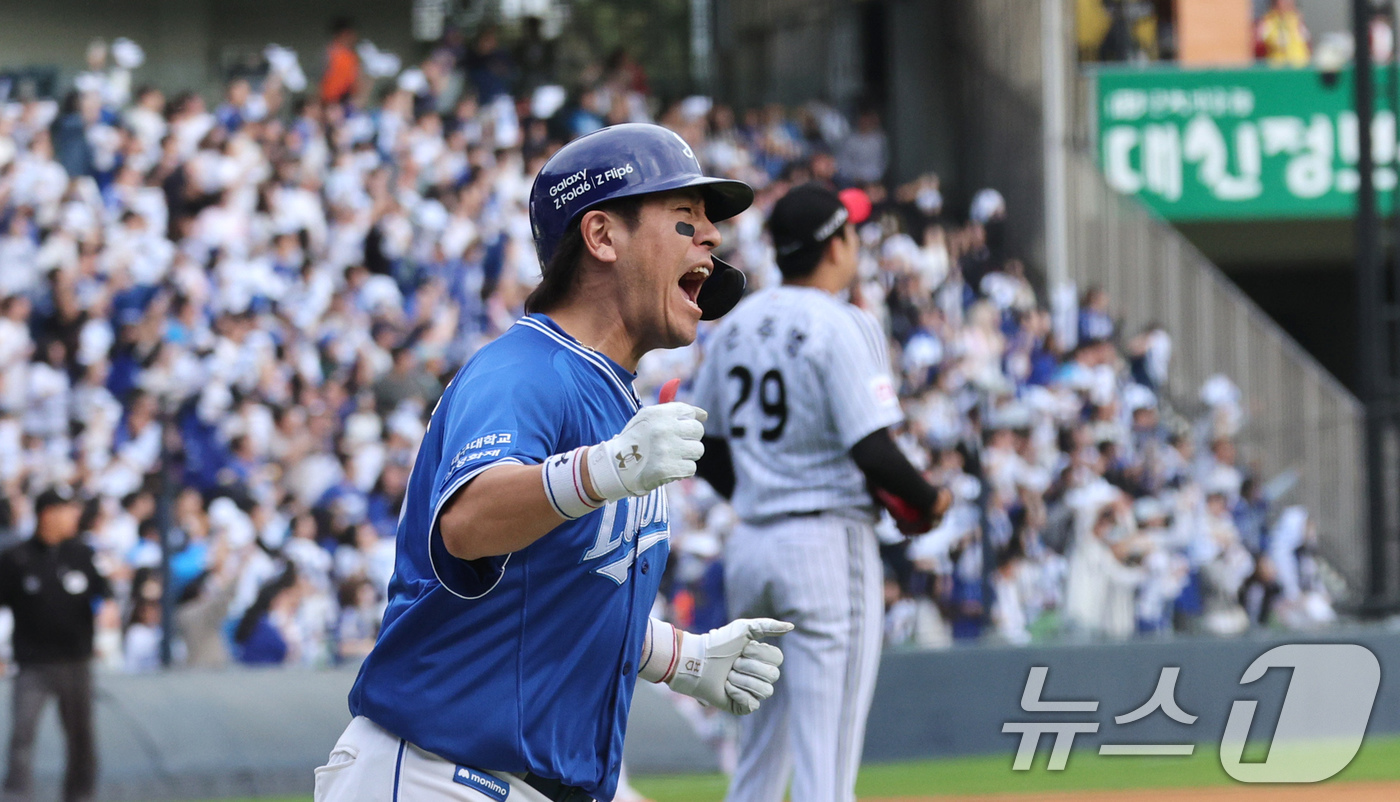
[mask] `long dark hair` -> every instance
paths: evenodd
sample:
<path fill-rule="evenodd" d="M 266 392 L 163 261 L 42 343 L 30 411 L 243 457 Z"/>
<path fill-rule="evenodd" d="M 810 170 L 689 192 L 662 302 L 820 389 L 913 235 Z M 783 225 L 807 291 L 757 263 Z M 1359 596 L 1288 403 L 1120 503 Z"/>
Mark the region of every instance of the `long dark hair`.
<path fill-rule="evenodd" d="M 282 592 L 292 587 L 297 579 L 295 565 L 288 563 L 283 573 L 263 586 L 255 600 L 244 613 L 234 633 L 234 641 L 239 644 L 245 644 L 256 627 L 258 622 L 269 610 L 274 599 Z"/>
<path fill-rule="evenodd" d="M 569 226 L 550 260 L 543 268 L 541 283 L 529 294 L 523 306 L 526 312 L 547 312 L 561 304 L 573 288 L 578 279 L 579 265 L 586 249 L 581 233 L 579 220 L 575 220 Z M 630 196 L 601 203 L 586 211 L 597 210 L 615 214 L 623 220 L 629 230 L 635 230 L 640 221 L 641 206 L 646 196 Z"/>

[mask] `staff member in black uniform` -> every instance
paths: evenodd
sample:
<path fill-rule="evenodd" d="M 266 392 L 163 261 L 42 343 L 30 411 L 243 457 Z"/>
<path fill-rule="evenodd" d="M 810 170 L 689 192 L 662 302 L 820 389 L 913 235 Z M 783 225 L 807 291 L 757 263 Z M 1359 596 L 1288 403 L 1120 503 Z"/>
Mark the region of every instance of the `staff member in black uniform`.
<path fill-rule="evenodd" d="M 68 489 L 48 489 L 34 502 L 37 525 L 34 537 L 0 554 L 0 605 L 10 607 L 14 617 L 13 652 L 19 670 L 13 685 L 13 724 L 4 794 L 6 802 L 31 798 L 33 750 L 38 721 L 49 696 L 56 696 L 69 752 L 63 797 L 66 802 L 93 799 L 96 775 L 96 757 L 92 718 L 91 662 L 96 601 L 112 596 L 108 583 L 94 566 L 92 549 L 76 539 L 82 506 Z"/>

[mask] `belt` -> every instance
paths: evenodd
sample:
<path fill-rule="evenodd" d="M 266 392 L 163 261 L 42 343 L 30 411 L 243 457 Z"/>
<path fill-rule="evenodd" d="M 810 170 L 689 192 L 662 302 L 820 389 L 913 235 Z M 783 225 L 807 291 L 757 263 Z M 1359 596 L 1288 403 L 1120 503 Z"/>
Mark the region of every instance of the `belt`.
<path fill-rule="evenodd" d="M 564 784 L 561 780 L 543 777 L 532 773 L 526 773 L 520 776 L 522 781 L 554 802 L 594 802 L 594 798 L 580 788 Z"/>
<path fill-rule="evenodd" d="M 780 513 L 781 517 L 797 518 L 814 517 L 823 515 L 833 510 L 808 510 L 806 511 L 793 511 Z"/>

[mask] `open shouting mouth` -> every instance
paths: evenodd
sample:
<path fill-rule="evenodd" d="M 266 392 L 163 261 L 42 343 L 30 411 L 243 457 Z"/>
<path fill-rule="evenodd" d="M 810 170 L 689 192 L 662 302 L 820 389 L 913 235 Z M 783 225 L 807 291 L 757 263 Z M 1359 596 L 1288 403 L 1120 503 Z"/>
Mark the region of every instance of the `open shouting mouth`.
<path fill-rule="evenodd" d="M 702 286 L 711 274 L 713 268 L 708 264 L 701 264 L 692 268 L 679 278 L 679 286 L 689 302 L 699 310 L 698 297 Z"/>

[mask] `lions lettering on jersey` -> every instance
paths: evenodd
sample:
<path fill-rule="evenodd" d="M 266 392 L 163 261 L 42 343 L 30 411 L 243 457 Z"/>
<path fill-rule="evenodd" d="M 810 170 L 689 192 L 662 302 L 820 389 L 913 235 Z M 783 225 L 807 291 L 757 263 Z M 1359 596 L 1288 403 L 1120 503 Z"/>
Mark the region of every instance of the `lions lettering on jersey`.
<path fill-rule="evenodd" d="M 658 488 L 644 497 L 623 499 L 617 502 L 607 504 L 601 512 L 595 544 L 582 556 L 581 562 L 607 559 L 604 565 L 593 569 L 593 573 L 609 578 L 620 585 L 627 580 L 637 555 L 669 539 L 669 509 L 665 493 Z M 625 550 L 620 558 L 611 559 L 619 549 Z M 619 507 L 626 509 L 619 515 Z"/>

